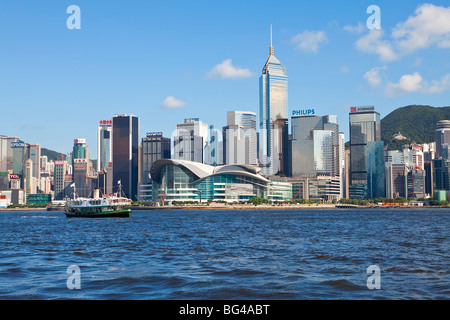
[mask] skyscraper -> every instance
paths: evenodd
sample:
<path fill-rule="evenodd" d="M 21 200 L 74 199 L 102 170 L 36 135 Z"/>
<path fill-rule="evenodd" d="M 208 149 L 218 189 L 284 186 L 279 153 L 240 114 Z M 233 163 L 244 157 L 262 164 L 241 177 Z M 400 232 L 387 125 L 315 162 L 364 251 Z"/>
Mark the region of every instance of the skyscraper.
<path fill-rule="evenodd" d="M 340 151 L 340 140 L 339 127 L 337 121 L 337 116 L 331 115 L 326 116 L 296 116 L 291 118 L 292 133 L 289 143 L 290 156 L 288 177 L 292 177 L 288 181 L 292 182 L 296 189 L 294 195 L 298 194 L 302 194 L 303 199 L 311 199 L 329 201 L 342 199 L 342 181 L 341 173 L 342 167 L 339 160 L 341 156 Z"/>
<path fill-rule="evenodd" d="M 214 166 L 218 166 L 223 164 L 223 142 L 222 135 L 220 131 L 214 128 L 214 124 L 209 126 L 209 131 L 207 143 L 204 149 L 204 163 Z"/>
<path fill-rule="evenodd" d="M 444 157 L 444 151 L 443 153 L 444 148 L 450 144 L 450 120 L 442 120 L 437 123 L 437 129 L 435 130 L 436 152 L 436 159 L 439 159 L 440 157 Z"/>
<path fill-rule="evenodd" d="M 92 185 L 89 183 L 90 179 L 88 179 L 89 164 L 87 159 L 82 159 L 76 158 L 78 159 L 73 159 L 74 164 L 73 165 L 73 181 L 75 185 L 76 197 L 89 197 L 92 191 Z"/>
<path fill-rule="evenodd" d="M 110 166 L 112 162 L 112 120 L 101 120 L 98 127 L 97 132 L 97 171 L 100 171 L 105 168 Z"/>
<path fill-rule="evenodd" d="M 36 187 L 35 183 L 36 179 L 33 176 L 33 162 L 30 158 L 25 161 L 24 168 L 24 188 L 27 194 L 32 194 L 36 193 Z"/>
<path fill-rule="evenodd" d="M 229 111 L 227 114 L 227 126 L 223 128 L 223 138 L 224 142 L 223 147 L 223 156 L 225 164 L 236 163 L 257 165 L 257 145 L 256 122 L 256 113 L 247 111 Z"/>
<path fill-rule="evenodd" d="M 176 135 L 173 139 L 174 146 L 173 159 L 185 160 L 203 163 L 205 159 L 204 154 L 204 148 L 206 147 L 208 140 L 208 125 L 197 118 L 189 118 L 184 120 L 184 123 L 176 125 Z"/>
<path fill-rule="evenodd" d="M 129 198 L 133 200 L 137 200 L 138 168 L 139 131 L 139 118 L 132 115 L 115 115 L 113 118 L 113 127 L 112 131 L 113 137 L 113 155 L 112 159 L 113 169 L 113 189 L 115 193 L 117 190 L 117 185 L 120 181 L 123 193 Z"/>
<path fill-rule="evenodd" d="M 280 144 L 280 139 L 275 138 L 274 130 L 278 129 L 276 120 L 287 119 L 288 109 L 288 79 L 285 66 L 274 56 L 274 48 L 272 44 L 272 32 L 271 30 L 270 55 L 265 65 L 264 65 L 260 79 L 260 114 L 259 151 L 260 149 L 259 160 L 263 175 L 270 175 L 277 174 L 280 170 L 279 161 L 276 161 L 280 152 L 283 148 Z"/>
<path fill-rule="evenodd" d="M 380 114 L 376 112 L 373 106 L 367 107 L 352 107 L 350 113 L 350 179 L 349 194 L 350 198 L 363 199 L 372 199 L 386 196 L 385 191 L 385 179 L 384 144 L 381 140 L 381 133 Z"/>
<path fill-rule="evenodd" d="M 340 176 L 340 168 L 339 161 L 340 157 L 339 142 L 339 129 L 336 116 L 326 116 L 322 117 L 316 116 L 308 116 L 304 117 L 292 117 L 292 138 L 291 143 L 292 165 L 291 172 L 293 177 L 300 176 L 326 176 L 335 177 Z"/>
<path fill-rule="evenodd" d="M 151 133 L 147 133 L 145 138 L 142 139 L 141 148 L 141 154 L 140 158 L 141 166 L 141 175 L 139 179 L 141 183 L 146 184 L 151 183 L 151 177 L 150 173 L 151 167 L 156 160 L 165 159 L 171 159 L 171 143 L 170 138 L 165 138 L 161 132 L 153 132 Z"/>
<path fill-rule="evenodd" d="M 72 155 L 72 165 L 73 181 L 75 185 L 75 192 L 78 197 L 89 197 L 94 187 L 90 178 L 92 170 L 92 164 L 90 160 L 90 155 L 89 148 L 86 143 L 86 139 L 74 139 L 74 145 Z"/>
<path fill-rule="evenodd" d="M 26 144 L 17 137 L 10 137 L 0 136 L 0 172 L 11 172 L 14 174 L 18 174 L 20 179 L 24 178 L 23 177 L 23 169 L 26 158 L 25 148 Z"/>
<path fill-rule="evenodd" d="M 386 197 L 392 199 L 400 197 L 407 198 L 407 190 L 406 186 L 407 172 L 407 168 L 405 164 L 396 163 L 390 162 L 386 162 L 385 174 L 386 176 Z"/>
<path fill-rule="evenodd" d="M 223 164 L 248 164 L 248 152 L 250 148 L 249 141 L 248 139 L 245 139 L 243 126 L 239 125 L 228 125 L 223 128 Z"/>
<path fill-rule="evenodd" d="M 76 159 L 90 159 L 89 150 L 86 144 L 86 139 L 76 139 L 74 140 L 73 155 L 73 160 Z"/>
<path fill-rule="evenodd" d="M 67 168 L 67 162 L 62 160 L 58 160 L 54 162 L 54 199 L 57 200 L 63 200 L 65 196 L 64 190 L 65 188 L 65 175 Z"/>
<path fill-rule="evenodd" d="M 40 180 L 40 172 L 41 164 L 40 166 L 41 150 L 41 146 L 38 144 L 27 144 L 26 156 L 27 158 L 32 160 L 33 165 L 32 174 L 33 178 L 36 180 L 35 182 L 36 186 L 38 183 L 36 182 Z"/>

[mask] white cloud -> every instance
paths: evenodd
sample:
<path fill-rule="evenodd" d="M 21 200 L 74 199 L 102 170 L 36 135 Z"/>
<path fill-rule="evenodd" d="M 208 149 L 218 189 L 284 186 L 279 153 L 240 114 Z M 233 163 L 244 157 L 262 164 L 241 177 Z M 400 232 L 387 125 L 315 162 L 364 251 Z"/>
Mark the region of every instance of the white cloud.
<path fill-rule="evenodd" d="M 384 34 L 382 30 L 375 29 L 370 31 L 370 32 L 359 39 L 358 39 L 355 45 L 358 50 L 363 52 L 370 53 L 379 54 L 382 61 L 393 61 L 399 59 L 393 48 L 391 44 L 387 41 L 381 39 Z"/>
<path fill-rule="evenodd" d="M 423 79 L 421 75 L 417 71 L 416 73 L 403 75 L 400 79 L 399 83 L 393 83 L 389 82 L 386 87 L 385 91 L 387 95 L 392 96 L 398 96 L 404 94 L 416 92 L 427 94 L 431 94 L 440 93 L 447 90 L 450 90 L 450 73 L 441 78 L 441 80 L 434 80 L 429 83 Z"/>
<path fill-rule="evenodd" d="M 172 109 L 181 108 L 185 106 L 186 104 L 184 101 L 178 100 L 174 97 L 173 96 L 169 96 L 162 102 L 161 107 Z"/>
<path fill-rule="evenodd" d="M 368 71 L 364 76 L 364 78 L 372 88 L 373 88 L 377 87 L 381 85 L 382 81 L 380 73 L 382 70 L 386 70 L 388 68 L 385 66 L 381 67 L 375 67 Z"/>
<path fill-rule="evenodd" d="M 436 80 L 433 80 L 430 85 L 427 85 L 427 86 L 423 88 L 423 92 L 429 94 L 440 93 L 447 90 L 450 90 L 450 74 L 446 74 L 440 81 Z"/>
<path fill-rule="evenodd" d="M 417 73 L 411 74 L 403 75 L 400 79 L 399 83 L 394 84 L 394 83 L 389 82 L 386 87 L 386 93 L 390 96 L 396 96 L 408 93 L 419 91 L 422 87 L 423 83 L 422 84 L 423 79 L 421 75 Z"/>
<path fill-rule="evenodd" d="M 358 51 L 380 55 L 380 61 L 392 61 L 396 60 L 400 57 L 414 52 L 421 49 L 425 49 L 434 46 L 441 48 L 450 48 L 450 7 L 437 6 L 432 4 L 423 4 L 418 7 L 413 16 L 411 16 L 405 21 L 398 23 L 393 30 L 390 36 L 386 39 L 382 30 L 372 30 L 356 41 L 355 45 Z M 354 32 L 361 29 L 357 27 L 348 26 L 343 29 Z"/>
<path fill-rule="evenodd" d="M 326 44 L 328 41 L 327 37 L 324 31 L 309 31 L 307 30 L 297 35 L 292 38 L 291 42 L 295 45 L 297 49 L 307 52 L 317 52 L 320 45 Z"/>
<path fill-rule="evenodd" d="M 232 65 L 232 60 L 230 59 L 226 59 L 228 60 L 225 60 L 221 63 L 212 68 L 212 69 L 207 75 L 208 78 L 220 78 L 224 79 L 231 78 L 245 78 L 252 77 L 254 74 L 248 69 L 244 69 L 240 67 L 236 67 Z"/>
<path fill-rule="evenodd" d="M 350 33 L 357 34 L 362 34 L 367 28 L 367 26 L 360 22 L 355 26 L 348 25 L 343 27 L 344 30 Z"/>
<path fill-rule="evenodd" d="M 392 36 L 400 50 L 406 53 L 410 53 L 420 49 L 424 49 L 436 45 L 442 48 L 450 48 L 450 7 L 447 8 L 433 5 L 434 4 L 423 4 L 416 9 L 415 16 L 411 16 L 404 22 L 399 23 L 394 29 L 392 33 Z"/>

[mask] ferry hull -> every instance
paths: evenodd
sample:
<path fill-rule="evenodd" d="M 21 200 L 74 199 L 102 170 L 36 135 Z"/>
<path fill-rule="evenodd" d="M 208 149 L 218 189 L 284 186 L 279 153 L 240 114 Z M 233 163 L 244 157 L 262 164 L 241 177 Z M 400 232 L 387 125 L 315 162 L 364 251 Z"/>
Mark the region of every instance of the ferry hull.
<path fill-rule="evenodd" d="M 131 211 L 131 209 L 123 209 L 125 210 L 120 210 L 108 212 L 94 213 L 69 212 L 65 212 L 66 217 L 69 218 L 126 218 L 130 217 Z"/>

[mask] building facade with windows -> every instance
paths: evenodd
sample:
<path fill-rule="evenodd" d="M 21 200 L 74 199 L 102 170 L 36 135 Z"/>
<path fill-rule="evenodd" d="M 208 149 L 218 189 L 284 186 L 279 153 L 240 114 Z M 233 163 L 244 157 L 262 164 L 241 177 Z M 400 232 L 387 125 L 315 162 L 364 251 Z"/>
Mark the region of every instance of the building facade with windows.
<path fill-rule="evenodd" d="M 287 146 L 287 140 L 284 145 L 283 140 L 286 136 L 278 134 L 283 128 L 275 121 L 283 119 L 287 122 L 288 106 L 288 78 L 285 66 L 274 56 L 274 48 L 272 44 L 272 31 L 271 34 L 270 55 L 263 68 L 260 80 L 260 108 L 259 112 L 260 116 L 259 131 L 259 162 L 262 170 L 262 174 L 268 176 L 281 173 L 279 154 L 283 152 L 283 145 Z"/>
<path fill-rule="evenodd" d="M 97 166 L 96 170 L 99 171 L 112 165 L 112 120 L 101 120 L 97 129 Z"/>
<path fill-rule="evenodd" d="M 112 120 L 113 148 L 113 158 L 112 162 L 113 174 L 113 192 L 117 192 L 119 182 L 122 191 L 128 199 L 137 200 L 138 172 L 139 132 L 139 118 L 132 115 L 115 115 Z"/>
<path fill-rule="evenodd" d="M 171 159 L 159 160 L 152 166 L 151 174 L 153 178 L 153 201 L 161 201 L 167 204 L 173 203 L 173 201 L 185 202 L 190 201 L 198 201 L 202 202 L 219 200 L 229 202 L 245 202 L 254 197 L 266 198 L 279 201 L 288 200 L 292 197 L 292 188 L 290 184 L 282 181 L 272 181 L 262 176 L 260 168 L 250 165 L 233 165 L 213 166 L 190 161 Z"/>
<path fill-rule="evenodd" d="M 384 144 L 381 140 L 381 131 L 380 114 L 374 110 L 373 106 L 367 107 L 355 107 L 351 108 L 350 117 L 350 174 L 349 197 L 359 199 L 372 199 L 385 197 L 385 173 L 384 150 Z"/>

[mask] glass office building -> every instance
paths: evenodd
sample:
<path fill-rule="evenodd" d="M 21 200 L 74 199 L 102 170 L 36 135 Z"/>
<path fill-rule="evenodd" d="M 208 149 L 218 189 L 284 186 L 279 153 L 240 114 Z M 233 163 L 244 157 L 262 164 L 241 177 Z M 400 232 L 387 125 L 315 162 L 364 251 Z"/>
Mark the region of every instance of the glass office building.
<path fill-rule="evenodd" d="M 141 146 L 141 155 L 140 159 L 141 163 L 141 174 L 140 181 L 144 184 L 151 183 L 151 173 L 150 175 L 151 167 L 155 161 L 162 159 L 170 159 L 171 155 L 171 139 L 164 137 L 161 132 L 155 132 L 151 133 L 147 133 L 145 138 L 142 139 Z"/>
<path fill-rule="evenodd" d="M 263 175 L 272 175 L 278 173 L 280 170 L 279 166 L 280 162 L 276 161 L 277 153 L 281 153 L 284 147 L 280 145 L 280 139 L 274 138 L 274 124 L 276 120 L 283 119 L 287 119 L 288 109 L 288 79 L 285 66 L 274 56 L 274 49 L 271 42 L 270 49 L 270 55 L 262 71 L 262 75 L 260 78 L 260 122 L 259 126 L 260 130 L 259 135 L 259 161 Z"/>
<path fill-rule="evenodd" d="M 76 139 L 74 140 L 73 153 L 73 160 L 78 159 L 90 159 L 89 150 L 86 144 L 86 139 Z"/>
<path fill-rule="evenodd" d="M 385 174 L 384 151 L 384 144 L 381 140 L 381 135 L 380 114 L 374 111 L 374 107 L 362 107 L 360 108 L 351 108 L 350 119 L 350 176 L 349 197 L 359 199 L 372 199 L 386 196 L 385 189 Z"/>
<path fill-rule="evenodd" d="M 117 183 L 120 181 L 123 193 L 129 198 L 133 200 L 137 200 L 138 170 L 139 128 L 139 119 L 132 115 L 117 115 L 113 117 L 113 127 L 112 131 L 113 135 L 113 158 L 112 162 L 113 168 L 113 191 L 117 192 Z"/>
<path fill-rule="evenodd" d="M 290 143 L 291 156 L 290 173 L 291 177 L 314 176 L 332 176 L 336 177 L 340 175 L 339 168 L 339 129 L 336 116 L 307 116 L 303 117 L 291 117 L 292 137 Z"/>

